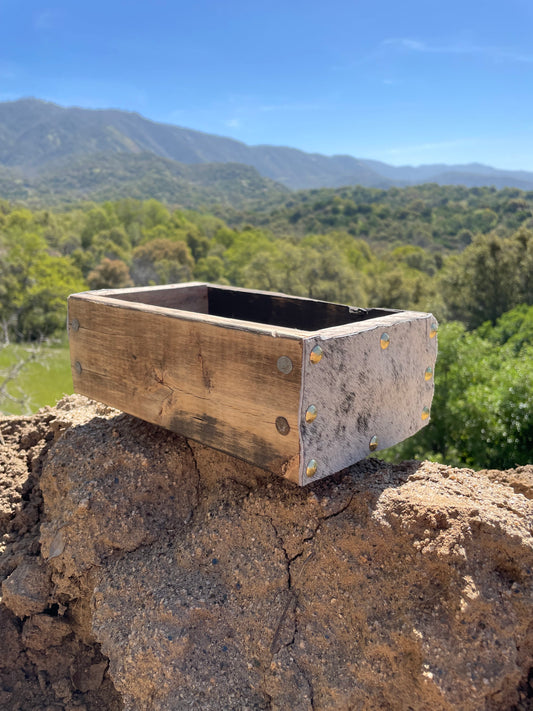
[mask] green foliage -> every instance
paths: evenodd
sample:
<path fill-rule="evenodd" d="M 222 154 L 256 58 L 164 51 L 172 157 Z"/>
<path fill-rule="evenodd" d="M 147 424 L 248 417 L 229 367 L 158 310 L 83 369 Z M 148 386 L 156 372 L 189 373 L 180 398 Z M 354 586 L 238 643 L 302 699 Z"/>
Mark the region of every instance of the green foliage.
<path fill-rule="evenodd" d="M 489 341 L 495 349 L 504 345 L 516 355 L 518 355 L 524 347 L 533 344 L 533 309 L 525 304 L 522 304 L 499 318 L 494 327 L 489 323 L 486 323 L 476 330 L 479 336 Z"/>
<path fill-rule="evenodd" d="M 364 291 L 360 288 L 356 274 L 345 261 L 341 252 L 332 245 L 321 245 L 314 242 L 306 242 L 297 246 L 288 242 L 280 241 L 253 254 L 248 262 L 239 274 L 238 280 L 241 285 L 250 288 L 254 285 L 258 288 L 275 291 L 289 292 L 298 295 L 339 302 L 351 302 L 360 304 L 367 299 Z"/>
<path fill-rule="evenodd" d="M 463 226 L 474 229 L 483 223 L 471 219 L 474 213 L 487 211 L 498 216 L 500 232 L 504 221 L 526 213 L 530 194 L 429 186 L 385 191 L 359 188 L 298 192 L 287 204 L 290 214 L 315 215 L 313 224 L 322 225 L 316 215 L 332 215 L 326 234 L 312 231 L 276 233 L 285 209 L 273 209 L 269 216 L 256 210 L 240 228 L 231 227 L 218 217 L 169 208 L 154 200 L 143 202 L 130 199 L 97 205 L 90 203 L 63 212 L 39 211 L 4 206 L 0 241 L 2 322 L 16 332 L 21 326 L 35 335 L 35 327 L 16 315 L 27 299 L 32 262 L 44 253 L 74 267 L 79 286 L 80 274 L 95 288 L 126 286 L 132 282 L 138 285 L 183 281 L 192 278 L 279 291 L 358 305 L 434 311 L 438 317 L 461 320 L 471 329 L 489 319 L 494 323 L 498 316 L 519 303 L 530 304 L 533 298 L 533 234 L 523 227 L 509 236 L 494 233 L 474 235 Z M 459 229 L 459 248 L 471 241 L 460 255 L 432 251 L 412 241 L 422 234 L 436 235 Z M 339 223 L 348 225 L 348 229 L 338 229 Z M 52 318 L 45 328 L 58 320 Z"/>
<path fill-rule="evenodd" d="M 473 332 L 467 332 L 464 326 L 458 323 L 443 324 L 439 333 L 439 351 L 435 377 L 435 393 L 430 424 L 413 438 L 388 451 L 387 457 L 396 459 L 411 458 L 429 458 L 452 464 L 481 468 L 508 468 L 530 462 L 533 450 L 533 307 L 520 306 L 502 316 L 493 327 L 489 322 Z"/>
<path fill-rule="evenodd" d="M 51 336 L 64 328 L 65 320 L 65 303 L 70 294 L 84 290 L 85 284 L 77 268 L 66 259 L 42 253 L 33 264 L 28 274 L 28 284 L 17 315 L 17 333 L 22 334 L 25 340 L 36 340 Z"/>
<path fill-rule="evenodd" d="M 66 299 L 70 293 L 83 290 L 86 286 L 78 269 L 69 258 L 50 254 L 41 232 L 29 212 L 14 211 L 9 217 L 6 229 L 0 233 L 0 317 L 5 339 L 32 340 L 46 338 L 64 327 L 66 313 L 65 309 Z"/>
<path fill-rule="evenodd" d="M 168 209 L 162 204 L 154 199 L 152 199 L 143 203 L 142 218 L 143 225 L 146 230 L 150 230 L 158 226 L 165 225 L 170 221 L 170 215 Z"/>
<path fill-rule="evenodd" d="M 439 186 L 433 183 L 400 189 L 379 190 L 357 186 L 332 189 L 307 190 L 293 193 L 282 202 L 266 203 L 251 210 L 244 208 L 240 210 L 220 208 L 216 212 L 235 228 L 247 224 L 270 229 L 277 234 L 293 234 L 300 235 L 341 231 L 363 239 L 376 249 L 390 249 L 399 246 L 420 247 L 433 253 L 457 252 L 465 248 L 476 235 L 494 232 L 502 237 L 509 236 L 522 227 L 530 230 L 533 226 L 533 192 L 506 189 L 498 191 L 488 187 L 470 189 L 459 186 Z"/>
<path fill-rule="evenodd" d="M 533 232 L 522 229 L 510 238 L 501 238 L 494 234 L 478 236 L 462 254 L 449 259 L 442 275 L 442 291 L 446 307 L 446 314 L 449 318 L 460 320 L 470 328 L 476 328 L 488 319 L 494 324 L 499 316 L 521 303 L 533 304 Z"/>
<path fill-rule="evenodd" d="M 133 286 L 133 282 L 130 275 L 128 267 L 121 259 L 111 259 L 104 257 L 98 266 L 88 274 L 87 281 L 90 289 L 123 288 Z"/>
<path fill-rule="evenodd" d="M 136 285 L 147 285 L 183 282 L 191 279 L 194 261 L 189 249 L 185 242 L 161 238 L 150 241 L 135 248 L 132 257 L 132 276 Z"/>
<path fill-rule="evenodd" d="M 0 194 L 11 200 L 23 201 L 33 207 L 71 205 L 87 199 L 100 201 L 136 198 L 141 201 L 151 198 L 196 209 L 217 204 L 231 206 L 238 208 L 268 202 L 278 202 L 286 197 L 289 191 L 281 185 L 261 175 L 255 168 L 246 165 L 217 163 L 189 165 L 155 155 L 150 152 L 130 154 L 124 152 L 124 145 L 107 153 L 92 153 L 92 146 L 90 155 L 80 155 L 79 151 L 65 159 L 45 164 L 22 173 L 0 165 Z"/>

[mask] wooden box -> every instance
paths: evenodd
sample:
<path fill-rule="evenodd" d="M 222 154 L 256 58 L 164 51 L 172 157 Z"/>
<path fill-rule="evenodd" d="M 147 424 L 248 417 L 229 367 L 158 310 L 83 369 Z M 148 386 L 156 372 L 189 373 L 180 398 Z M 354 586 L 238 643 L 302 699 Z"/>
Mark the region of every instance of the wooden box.
<path fill-rule="evenodd" d="M 68 322 L 74 391 L 238 457 L 304 485 L 338 471 L 377 450 L 386 448 L 413 434 L 427 423 L 433 394 L 433 370 L 437 353 L 436 324 L 432 314 L 381 309 L 364 309 L 278 294 L 194 282 L 174 285 L 79 293 L 70 296 Z"/>

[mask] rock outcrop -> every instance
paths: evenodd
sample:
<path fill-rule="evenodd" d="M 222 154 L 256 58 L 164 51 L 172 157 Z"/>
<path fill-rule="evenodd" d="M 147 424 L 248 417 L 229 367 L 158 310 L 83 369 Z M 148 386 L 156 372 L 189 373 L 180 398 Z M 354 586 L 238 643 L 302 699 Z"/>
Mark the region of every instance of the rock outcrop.
<path fill-rule="evenodd" d="M 505 472 L 476 472 L 414 461 L 396 467 L 371 459 L 303 489 L 242 462 L 161 429 L 74 395 L 32 417 L 0 419 L 0 510 L 2 603 L 0 607 L 0 709 L 131 710 L 231 709 L 473 711 L 533 709 L 533 466 Z"/>

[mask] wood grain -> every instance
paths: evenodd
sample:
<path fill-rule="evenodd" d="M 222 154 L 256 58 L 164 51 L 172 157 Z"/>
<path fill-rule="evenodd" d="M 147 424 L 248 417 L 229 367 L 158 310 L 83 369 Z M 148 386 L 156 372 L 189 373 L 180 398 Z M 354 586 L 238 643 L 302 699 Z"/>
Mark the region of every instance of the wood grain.
<path fill-rule="evenodd" d="M 101 296 L 105 296 L 126 301 L 196 312 L 201 313 L 208 313 L 208 289 L 205 283 L 188 283 L 149 287 L 137 287 L 119 290 L 102 290 L 85 293 Z"/>

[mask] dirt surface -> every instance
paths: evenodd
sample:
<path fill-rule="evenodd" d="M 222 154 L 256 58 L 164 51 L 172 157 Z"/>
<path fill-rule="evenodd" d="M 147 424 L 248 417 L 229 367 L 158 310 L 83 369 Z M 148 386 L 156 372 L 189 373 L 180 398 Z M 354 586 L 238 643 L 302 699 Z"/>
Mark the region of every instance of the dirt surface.
<path fill-rule="evenodd" d="M 0 417 L 0 581 L 2 585 L 2 602 L 0 612 L 0 710 L 29 711 L 45 709 L 49 711 L 99 709 L 113 711 L 123 708 L 121 697 L 115 689 L 107 671 L 109 662 L 101 653 L 100 645 L 90 638 L 87 645 L 75 631 L 69 606 L 60 602 L 51 580 L 50 568 L 40 555 L 40 527 L 43 514 L 43 500 L 40 482 L 43 465 L 51 446 L 70 426 L 107 412 L 108 408 L 74 397 L 63 401 L 58 408 L 49 408 L 32 417 Z"/>
<path fill-rule="evenodd" d="M 414 461 L 394 467 L 372 459 L 302 489 L 235 459 L 75 395 L 30 418 L 0 418 L 0 580 L 3 588 L 0 615 L 0 709 L 66 711 L 77 709 L 149 711 L 190 709 L 341 710 L 521 711 L 533 708 L 533 467 L 477 473 Z"/>

